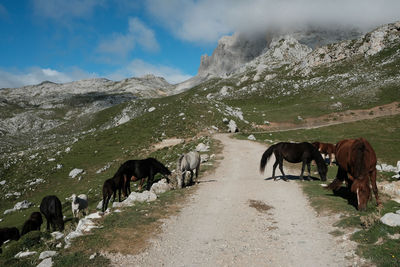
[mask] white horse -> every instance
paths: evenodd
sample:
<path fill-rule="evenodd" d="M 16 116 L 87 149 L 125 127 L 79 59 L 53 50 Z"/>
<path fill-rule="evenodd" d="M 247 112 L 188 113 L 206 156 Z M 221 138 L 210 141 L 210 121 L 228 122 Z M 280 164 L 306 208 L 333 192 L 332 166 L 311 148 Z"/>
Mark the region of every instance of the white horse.
<path fill-rule="evenodd" d="M 185 186 L 185 181 L 186 171 L 190 171 L 191 175 L 189 184 L 193 184 L 193 170 L 196 170 L 196 181 L 197 181 L 200 165 L 200 155 L 197 151 L 193 151 L 188 153 L 187 153 L 180 156 L 177 162 L 177 173 L 178 187 L 181 188 Z"/>

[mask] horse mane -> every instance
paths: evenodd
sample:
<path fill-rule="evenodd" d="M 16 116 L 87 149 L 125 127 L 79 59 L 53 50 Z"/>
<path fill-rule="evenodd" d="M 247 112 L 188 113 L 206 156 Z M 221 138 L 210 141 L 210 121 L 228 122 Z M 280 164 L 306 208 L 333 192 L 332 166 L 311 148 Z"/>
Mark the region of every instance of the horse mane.
<path fill-rule="evenodd" d="M 151 162 L 151 163 L 158 171 L 162 173 L 162 174 L 167 173 L 169 172 L 168 168 L 167 168 L 160 162 L 156 159 L 154 158 L 147 158 L 147 160 Z"/>
<path fill-rule="evenodd" d="M 275 145 L 271 145 L 263 154 L 260 163 L 260 173 L 264 173 L 265 167 L 268 161 L 268 160 L 271 156 L 276 146 L 276 143 Z"/>
<path fill-rule="evenodd" d="M 355 178 L 359 177 L 361 176 L 363 171 L 365 171 L 365 157 L 364 159 L 365 154 L 365 150 L 366 148 L 364 142 L 361 140 L 356 140 L 353 147 L 352 155 L 356 156 L 355 157 L 354 165 L 354 174 Z"/>

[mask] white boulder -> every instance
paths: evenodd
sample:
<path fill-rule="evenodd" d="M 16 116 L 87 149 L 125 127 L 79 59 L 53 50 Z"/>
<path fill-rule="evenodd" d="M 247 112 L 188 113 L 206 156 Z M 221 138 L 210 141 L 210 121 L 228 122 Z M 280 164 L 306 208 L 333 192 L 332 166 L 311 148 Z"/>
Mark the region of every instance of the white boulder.
<path fill-rule="evenodd" d="M 51 257 L 49 258 L 47 258 L 40 262 L 36 267 L 49 267 L 53 266 L 53 262 Z"/>
<path fill-rule="evenodd" d="M 239 131 L 237 127 L 237 125 L 235 121 L 231 120 L 230 120 L 228 124 L 228 132 L 234 133 Z"/>
<path fill-rule="evenodd" d="M 205 152 L 209 150 L 209 146 L 204 144 L 205 143 L 199 143 L 196 147 L 196 151 L 201 152 Z"/>
<path fill-rule="evenodd" d="M 252 140 L 255 141 L 256 140 L 255 136 L 251 134 L 251 136 L 250 134 L 247 138 L 248 140 Z"/>
<path fill-rule="evenodd" d="M 74 168 L 74 169 L 70 171 L 69 176 L 69 177 L 74 178 L 78 176 L 79 175 L 84 173 L 84 170 L 82 169 Z"/>
<path fill-rule="evenodd" d="M 56 251 L 44 251 L 42 252 L 41 252 L 39 256 L 39 260 L 41 260 L 52 257 L 58 254 L 57 253 Z"/>
<path fill-rule="evenodd" d="M 154 183 L 151 187 L 150 192 L 152 192 L 157 195 L 161 194 L 167 191 L 171 190 L 171 185 L 167 183 L 167 181 L 166 179 L 162 179 L 156 183 Z"/>
<path fill-rule="evenodd" d="M 380 220 L 381 222 L 387 225 L 394 227 L 400 226 L 400 214 L 394 213 L 386 213 Z"/>

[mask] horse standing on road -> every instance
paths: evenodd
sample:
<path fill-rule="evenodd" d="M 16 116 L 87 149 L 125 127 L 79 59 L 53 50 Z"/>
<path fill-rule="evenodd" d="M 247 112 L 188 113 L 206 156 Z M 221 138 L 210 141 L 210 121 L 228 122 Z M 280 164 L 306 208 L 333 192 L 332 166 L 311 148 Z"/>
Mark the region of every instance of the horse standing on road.
<path fill-rule="evenodd" d="M 317 165 L 319 174 L 322 181 L 326 181 L 327 167 L 321 155 L 317 149 L 311 144 L 306 142 L 298 143 L 281 142 L 271 146 L 263 153 L 260 164 L 260 172 L 263 173 L 268 160 L 273 153 L 275 156 L 275 162 L 273 166 L 273 172 L 272 176 L 276 181 L 275 175 L 275 171 L 278 164 L 284 180 L 287 181 L 286 175 L 283 170 L 283 159 L 291 163 L 297 163 L 302 162 L 302 167 L 300 177 L 301 180 L 303 180 L 303 176 L 305 165 L 307 165 L 309 176 L 308 174 L 308 179 L 310 179 L 310 164 L 313 159 Z"/>

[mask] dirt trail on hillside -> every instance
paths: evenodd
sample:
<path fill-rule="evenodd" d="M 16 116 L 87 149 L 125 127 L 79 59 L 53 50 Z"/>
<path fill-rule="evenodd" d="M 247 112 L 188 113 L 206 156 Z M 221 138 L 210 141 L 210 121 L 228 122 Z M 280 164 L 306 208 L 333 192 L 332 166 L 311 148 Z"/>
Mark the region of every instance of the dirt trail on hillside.
<path fill-rule="evenodd" d="M 318 117 L 302 119 L 304 120 L 298 124 L 287 122 L 272 122 L 268 125 L 252 125 L 256 128 L 269 132 L 288 130 L 310 129 L 352 122 L 369 119 L 400 114 L 400 102 L 394 102 L 389 104 L 379 106 L 368 109 L 350 110 L 323 115 Z"/>
<path fill-rule="evenodd" d="M 178 215 L 171 217 L 164 222 L 161 233 L 151 240 L 150 245 L 143 253 L 136 255 L 122 255 L 118 254 L 108 255 L 114 266 L 308 266 L 347 266 L 360 263 L 358 258 L 354 255 L 354 243 L 345 239 L 347 235 L 336 238 L 328 233 L 334 230 L 332 218 L 318 217 L 316 213 L 309 205 L 298 183 L 294 181 L 285 182 L 281 180 L 275 181 L 266 178 L 271 176 L 272 163 L 267 164 L 265 176 L 259 174 L 259 162 L 266 146 L 245 140 L 232 139 L 227 135 L 218 135 L 215 137 L 223 143 L 223 158 L 215 172 L 201 179 L 198 189 Z"/>

